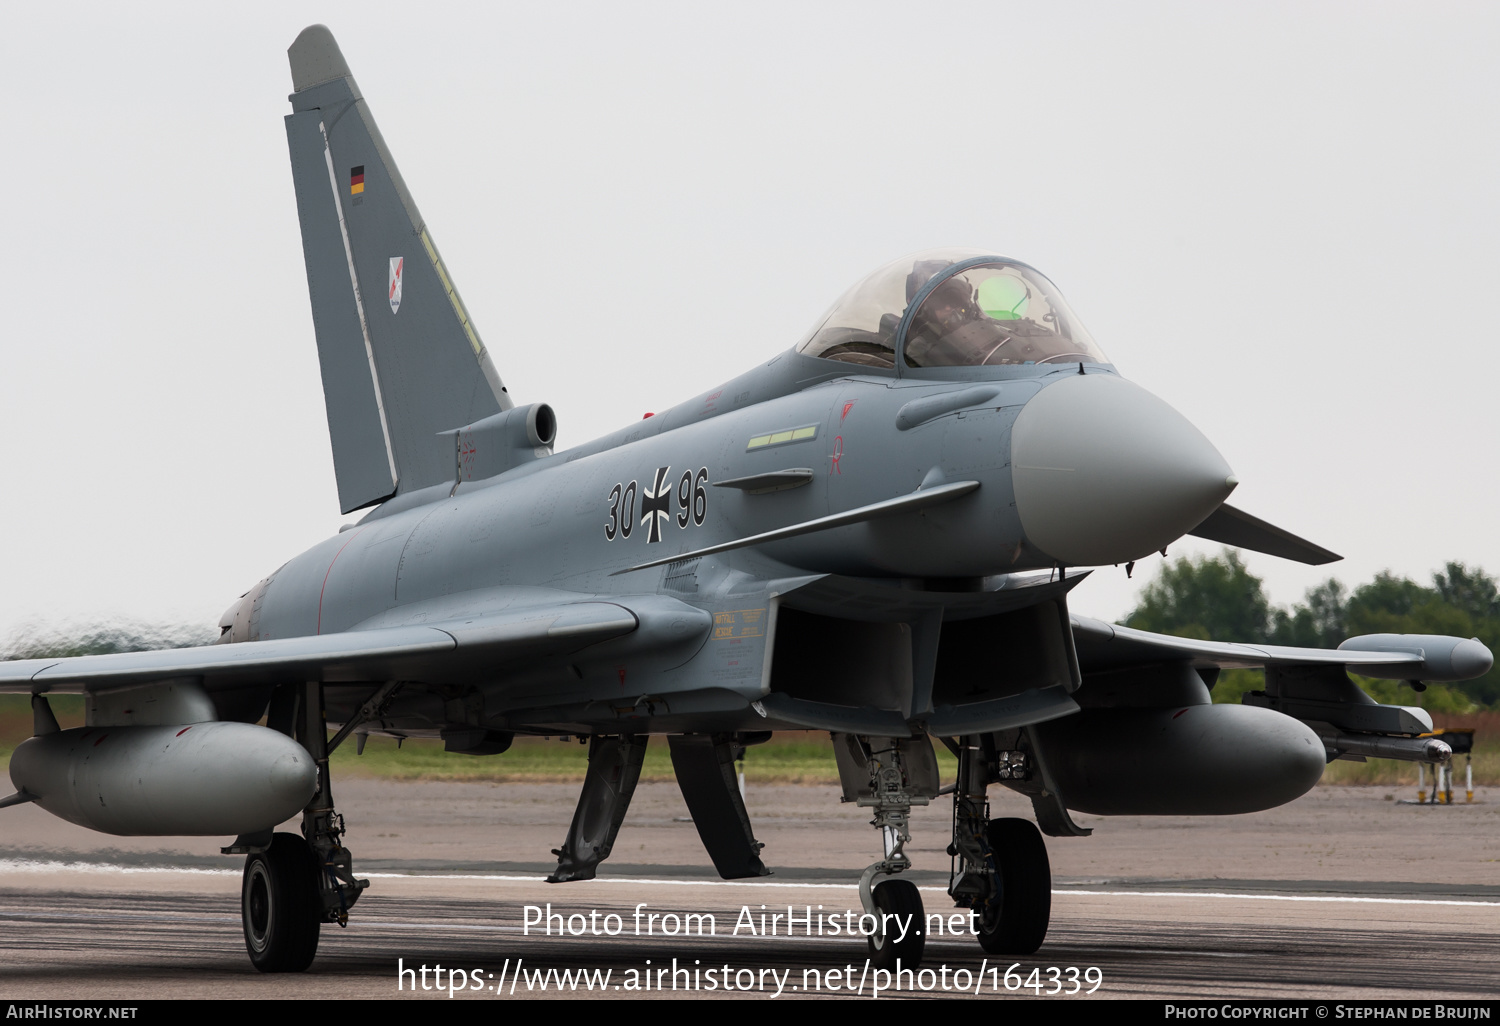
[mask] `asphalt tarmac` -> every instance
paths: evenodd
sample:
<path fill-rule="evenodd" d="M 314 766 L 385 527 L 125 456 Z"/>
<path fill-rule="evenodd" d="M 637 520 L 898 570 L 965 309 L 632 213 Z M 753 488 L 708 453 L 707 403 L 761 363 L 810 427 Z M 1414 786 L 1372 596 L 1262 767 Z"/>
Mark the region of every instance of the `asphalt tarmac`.
<path fill-rule="evenodd" d="M 1321 788 L 1281 809 L 1237 818 L 1076 818 L 1096 831 L 1091 838 L 1047 839 L 1054 877 L 1052 927 L 1036 955 L 995 963 L 951 920 L 929 940 L 922 975 L 885 980 L 865 967 L 866 943 L 846 930 L 860 908 L 853 881 L 879 851 L 865 812 L 839 803 L 832 787 L 750 786 L 747 801 L 773 877 L 728 883 L 715 877 L 673 784 L 642 784 L 612 857 L 596 881 L 554 886 L 541 881 L 570 818 L 577 785 L 404 783 L 352 780 L 335 784 L 358 874 L 373 881 L 344 929 L 325 925 L 317 959 L 304 975 L 261 976 L 247 962 L 239 918 L 240 858 L 219 856 L 217 838 L 112 838 L 73 827 L 29 806 L 0 812 L 0 999 L 227 997 L 486 999 L 624 997 L 855 998 L 956 994 L 1086 1000 L 1115 997 L 1495 1000 L 1500 984 L 1500 809 L 1481 791 L 1474 806 L 1416 807 L 1391 788 Z M 929 914 L 953 912 L 946 896 L 949 804 L 941 800 L 913 814 L 913 872 Z M 1027 803 L 995 788 L 994 815 L 1027 815 Z"/>

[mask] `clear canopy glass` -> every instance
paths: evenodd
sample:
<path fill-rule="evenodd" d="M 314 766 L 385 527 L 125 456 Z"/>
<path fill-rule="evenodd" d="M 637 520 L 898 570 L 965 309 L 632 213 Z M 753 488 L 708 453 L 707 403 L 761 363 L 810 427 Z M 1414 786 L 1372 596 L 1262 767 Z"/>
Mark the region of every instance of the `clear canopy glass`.
<path fill-rule="evenodd" d="M 943 250 L 910 255 L 879 268 L 845 293 L 796 349 L 806 355 L 883 368 L 894 368 L 899 355 L 905 366 L 912 368 L 1042 364 L 1066 362 L 1105 363 L 1106 359 L 1050 280 L 1023 264 L 977 251 Z"/>

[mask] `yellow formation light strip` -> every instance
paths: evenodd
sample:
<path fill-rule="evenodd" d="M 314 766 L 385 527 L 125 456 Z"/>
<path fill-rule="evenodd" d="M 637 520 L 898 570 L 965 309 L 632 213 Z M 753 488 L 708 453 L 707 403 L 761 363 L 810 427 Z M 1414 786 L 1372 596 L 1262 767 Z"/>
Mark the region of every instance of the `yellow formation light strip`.
<path fill-rule="evenodd" d="M 752 437 L 748 442 L 747 451 L 799 442 L 814 439 L 818 430 L 817 424 L 781 430 Z"/>
<path fill-rule="evenodd" d="M 477 357 L 483 357 L 484 349 L 455 288 L 433 244 L 425 227 L 421 231 L 421 239 L 442 285 L 466 334 Z"/>

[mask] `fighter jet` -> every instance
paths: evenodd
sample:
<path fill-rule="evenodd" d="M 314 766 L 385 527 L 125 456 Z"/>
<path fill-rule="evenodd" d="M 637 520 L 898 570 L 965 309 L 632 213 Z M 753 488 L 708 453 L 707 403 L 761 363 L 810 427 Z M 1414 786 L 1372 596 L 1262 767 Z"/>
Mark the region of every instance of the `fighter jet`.
<path fill-rule="evenodd" d="M 1421 708 L 1375 704 L 1347 672 L 1414 682 L 1479 677 L 1493 658 L 1476 639 L 1380 634 L 1322 650 L 1175 639 L 1070 614 L 1067 597 L 1090 567 L 1131 563 L 1188 534 L 1315 564 L 1339 557 L 1225 503 L 1238 482 L 1223 458 L 1188 420 L 1117 370 L 1048 277 L 1023 262 L 993 253 L 947 250 L 898 258 L 852 286 L 801 340 L 733 380 L 588 444 L 554 452 L 557 418 L 546 402 L 515 403 L 331 33 L 312 25 L 289 48 L 293 90 L 285 122 L 341 510 L 364 517 L 270 573 L 224 612 L 219 643 L 201 648 L 0 663 L 0 689 L 32 694 L 36 734 L 13 752 L 8 806 L 30 801 L 75 824 L 118 835 L 220 835 L 245 858 L 241 913 L 250 960 L 263 972 L 303 971 L 314 958 L 322 923 L 345 923 L 363 892 L 336 808 L 327 755 L 351 737 L 439 738 L 447 751 L 501 758 L 518 734 L 586 738 L 589 768 L 551 882 L 590 879 L 610 853 L 653 737 L 665 745 L 708 857 L 725 879 L 770 872 L 735 782 L 735 755 L 783 730 L 831 733 L 844 798 L 873 819 L 875 860 L 858 876 L 860 902 L 871 915 L 923 913 L 906 854 L 910 807 L 952 796 L 951 899 L 972 913 L 984 952 L 1027 955 L 1044 942 L 1050 914 L 1050 872 L 1043 837 L 1086 836 L 1069 813 L 1226 815 L 1268 809 L 1306 793 L 1332 758 L 1391 757 L 1438 764 L 1450 755 Z M 867 941 L 876 966 L 919 966 L 925 938 L 876 928 Z M 1267 686 L 1239 704 L 1212 704 L 1210 691 L 1223 667 L 1264 667 Z M 61 731 L 46 698 L 61 691 L 86 694 L 87 726 Z M 1029 796 L 1036 820 L 989 816 L 992 784 Z M 934 743 L 957 756 L 957 780 L 941 781 Z M 301 835 L 274 829 L 300 813 Z"/>

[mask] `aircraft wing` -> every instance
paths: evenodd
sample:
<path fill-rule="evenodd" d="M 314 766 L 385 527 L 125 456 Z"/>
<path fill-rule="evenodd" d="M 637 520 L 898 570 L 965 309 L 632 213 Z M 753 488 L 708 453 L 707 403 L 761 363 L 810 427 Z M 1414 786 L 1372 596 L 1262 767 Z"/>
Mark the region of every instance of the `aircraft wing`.
<path fill-rule="evenodd" d="M 1494 662 L 1489 649 L 1476 639 L 1426 635 L 1371 635 L 1348 639 L 1336 650 L 1198 640 L 1162 635 L 1112 624 L 1074 614 L 1071 619 L 1081 669 L 1086 673 L 1166 661 L 1190 660 L 1197 667 L 1254 668 L 1273 666 L 1341 666 L 1364 676 L 1401 680 L 1452 681 L 1467 680 L 1486 674 Z"/>
<path fill-rule="evenodd" d="M 194 648 L 0 662 L 0 692 L 71 692 L 94 691 L 171 678 L 201 677 L 208 689 L 309 680 L 360 681 L 451 676 L 456 668 L 566 652 L 636 631 L 642 617 L 623 603 L 589 600 L 581 598 L 419 625 L 390 626 L 322 635 L 216 645 Z M 661 603 L 655 596 L 637 603 L 645 607 Z"/>

